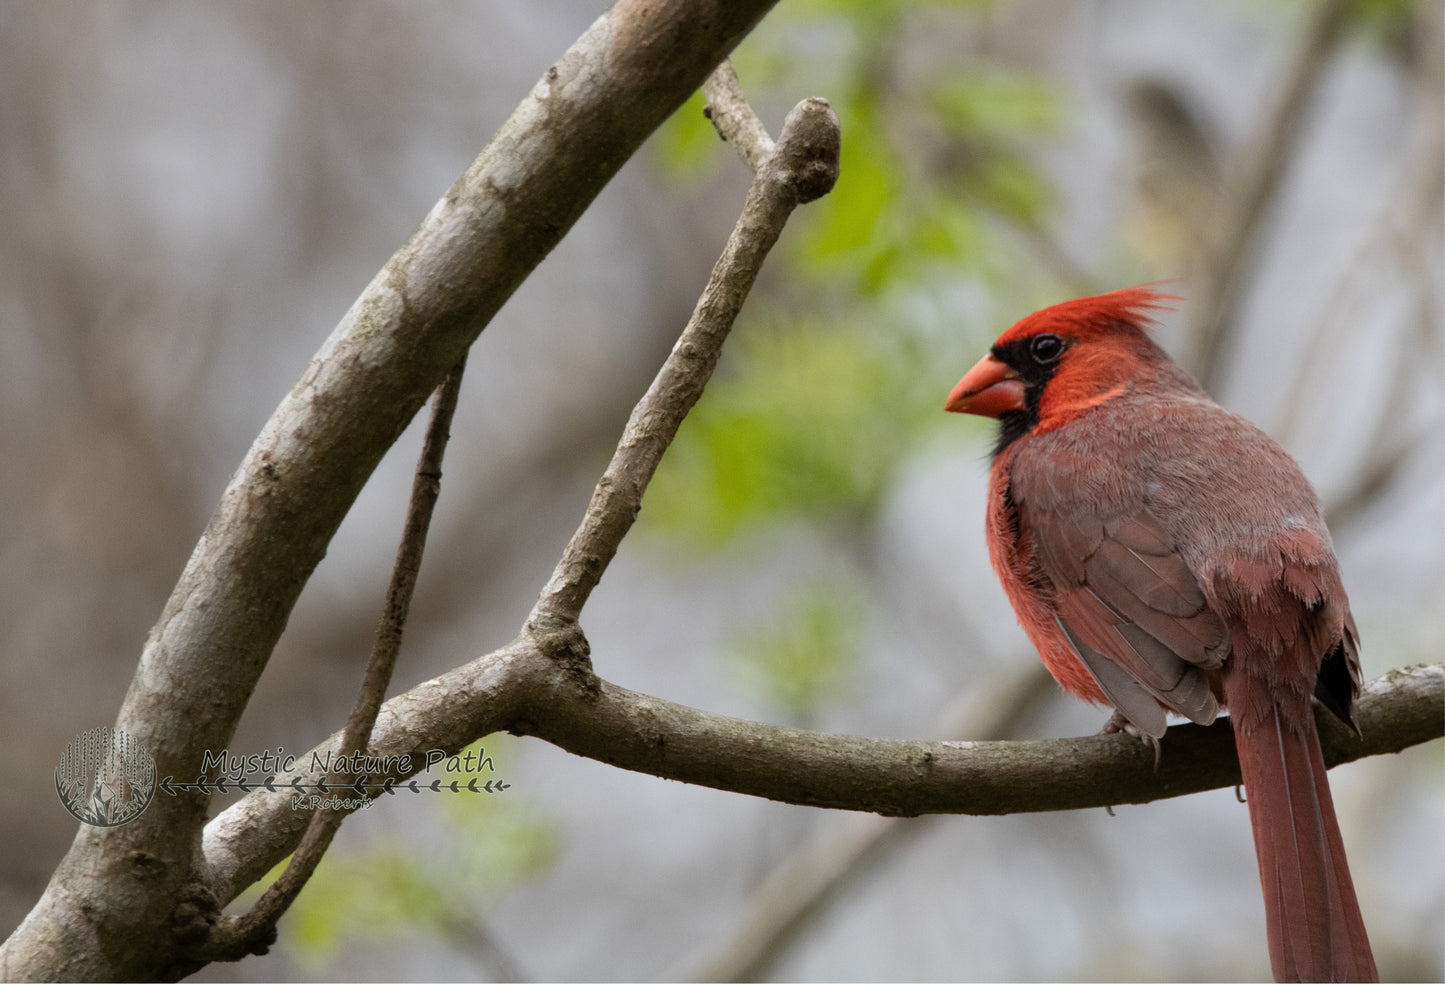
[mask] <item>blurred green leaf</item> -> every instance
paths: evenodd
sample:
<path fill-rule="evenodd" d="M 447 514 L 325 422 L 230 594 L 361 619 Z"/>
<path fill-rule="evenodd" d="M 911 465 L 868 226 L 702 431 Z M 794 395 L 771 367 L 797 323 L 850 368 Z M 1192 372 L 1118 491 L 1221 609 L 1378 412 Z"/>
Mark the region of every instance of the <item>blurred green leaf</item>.
<path fill-rule="evenodd" d="M 827 95 L 841 121 L 843 136 L 840 178 L 833 192 L 793 218 L 789 253 L 781 258 L 816 289 L 852 291 L 866 301 L 899 284 L 920 284 L 946 271 L 949 276 L 992 275 L 998 268 L 991 242 L 999 237 L 985 216 L 1037 230 L 1052 203 L 1051 187 L 1027 162 L 1026 142 L 1055 132 L 1064 115 L 1057 90 L 1043 79 L 971 58 L 954 67 L 932 65 L 920 70 L 902 64 L 910 31 L 951 29 L 966 34 L 971 16 L 987 3 L 907 0 L 811 0 L 779 9 L 734 55 L 740 76 L 756 107 L 773 91 Z M 700 114 L 700 97 L 684 106 L 664 128 L 660 157 L 674 174 L 699 174 L 699 160 L 725 161 L 733 155 L 718 152 L 710 125 Z M 807 293 L 809 283 L 792 284 L 795 293 Z M 800 48 L 817 57 L 798 58 Z"/>
<path fill-rule="evenodd" d="M 783 706 L 797 717 L 806 718 L 817 706 L 842 690 L 857 659 L 861 604 L 856 587 L 834 576 L 794 591 L 767 621 L 744 630 L 733 649 L 735 661 L 747 681 L 772 701 Z"/>
<path fill-rule="evenodd" d="M 886 167 L 885 154 L 864 133 L 844 141 L 840 159 L 840 193 L 821 199 L 820 215 L 807 224 L 807 236 L 799 248 L 804 260 L 829 260 L 872 248 L 876 242 L 880 217 L 884 215 L 898 196 L 895 177 Z"/>
<path fill-rule="evenodd" d="M 1041 79 L 994 69 L 942 76 L 933 82 L 929 95 L 937 120 L 952 133 L 974 141 L 986 136 L 1011 141 L 1022 134 L 1054 132 L 1059 124 L 1061 111 L 1056 90 Z"/>
<path fill-rule="evenodd" d="M 1411 33 L 1415 20 L 1415 9 L 1421 5 L 1420 0 L 1354 0 L 1350 14 L 1353 19 L 1367 34 L 1387 43 L 1398 43 Z"/>
<path fill-rule="evenodd" d="M 825 522 L 841 517 L 867 518 L 891 482 L 894 467 L 930 414 L 938 416 L 941 397 L 918 384 L 919 358 L 907 337 L 883 323 L 794 321 L 774 316 L 739 327 L 724 360 L 725 366 L 684 424 L 645 496 L 640 527 L 647 534 L 681 538 L 705 549 L 718 547 L 743 531 L 786 517 Z"/>
<path fill-rule="evenodd" d="M 730 155 L 719 153 L 719 147 L 725 147 L 711 121 L 703 114 L 707 102 L 699 89 L 668 119 L 658 132 L 654 145 L 657 158 L 665 173 L 678 180 L 699 180 L 717 168 Z"/>
<path fill-rule="evenodd" d="M 990 209 L 1014 220 L 1021 226 L 1036 227 L 1040 225 L 1053 199 L 1052 190 L 1037 174 L 1022 166 L 1013 158 L 998 157 L 980 167 L 974 175 L 973 195 L 988 200 Z"/>
<path fill-rule="evenodd" d="M 299 963 L 314 969 L 322 967 L 348 942 L 367 939 L 392 939 L 422 932 L 444 937 L 485 910 L 488 898 L 549 868 L 560 851 L 556 828 L 511 791 L 491 794 L 451 793 L 395 794 L 407 810 L 424 811 L 442 820 L 447 855 L 441 864 L 431 862 L 417 849 L 422 842 L 414 839 L 351 851 L 330 850 L 283 920 L 282 944 Z M 287 858 L 240 898 L 249 907 L 290 862 Z M 495 734 L 469 747 L 499 760 L 503 740 Z M 482 780 L 506 776 L 503 767 L 473 773 Z M 440 773 L 437 765 L 432 778 L 469 780 L 474 774 Z"/>

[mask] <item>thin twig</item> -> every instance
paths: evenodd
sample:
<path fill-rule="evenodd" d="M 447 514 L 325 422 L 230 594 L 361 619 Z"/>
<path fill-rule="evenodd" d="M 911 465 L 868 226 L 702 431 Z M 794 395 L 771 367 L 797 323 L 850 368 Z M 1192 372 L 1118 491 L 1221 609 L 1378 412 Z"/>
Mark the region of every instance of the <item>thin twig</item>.
<path fill-rule="evenodd" d="M 464 355 L 439 387 L 415 473 L 405 523 L 371 657 L 341 740 L 341 760 L 366 748 L 392 676 L 419 572 L 429 526 L 440 490 L 441 468 L 465 368 Z M 313 810 L 307 829 L 288 867 L 248 912 L 219 923 L 206 947 L 208 959 L 237 959 L 249 953 L 263 953 L 276 938 L 276 922 L 287 911 L 318 866 L 348 811 L 341 809 Z M 336 769 L 326 778 L 341 789 L 350 784 L 346 773 Z"/>
<path fill-rule="evenodd" d="M 744 95 L 738 78 L 729 59 L 725 59 L 704 82 L 703 89 L 707 102 L 704 111 L 723 140 L 732 143 L 746 164 L 756 174 L 774 151 L 774 143 Z"/>
<path fill-rule="evenodd" d="M 532 632 L 549 632 L 574 626 L 582 608 L 638 514 L 645 489 L 686 414 L 697 402 L 717 363 L 724 342 L 764 260 L 794 208 L 827 193 L 836 179 L 840 144 L 838 121 L 826 100 L 814 98 L 799 103 L 788 116 L 776 148 L 761 161 L 737 223 L 684 330 L 649 389 L 635 407 L 613 457 L 597 485 L 584 518 L 527 621 Z"/>

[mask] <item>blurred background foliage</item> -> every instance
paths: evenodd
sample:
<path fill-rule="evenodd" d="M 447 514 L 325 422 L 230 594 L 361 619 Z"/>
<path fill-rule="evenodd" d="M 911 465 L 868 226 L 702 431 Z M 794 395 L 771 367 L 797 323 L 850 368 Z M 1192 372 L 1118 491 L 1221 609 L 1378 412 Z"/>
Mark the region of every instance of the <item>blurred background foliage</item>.
<path fill-rule="evenodd" d="M 792 587 L 768 619 L 738 628 L 730 650 L 739 668 L 739 675 L 800 727 L 815 724 L 812 712 L 819 703 L 835 697 L 848 685 L 848 674 L 858 654 L 861 620 L 860 582 L 835 573 Z"/>
<path fill-rule="evenodd" d="M 987 324 L 960 325 L 954 319 L 918 317 L 923 305 L 947 308 L 946 290 L 964 279 L 1005 293 L 1028 260 L 1027 243 L 1045 227 L 1054 196 L 1049 180 L 1028 162 L 1029 144 L 1057 133 L 1067 100 L 1055 84 L 1028 69 L 942 57 L 918 59 L 919 32 L 953 30 L 938 19 L 976 17 L 988 4 L 979 0 L 809 2 L 782 5 L 733 55 L 735 68 L 759 106 L 774 106 L 799 93 L 825 92 L 844 128 L 838 189 L 797 214 L 769 265 L 767 294 L 749 299 L 716 377 L 679 432 L 646 496 L 638 534 L 708 552 L 793 522 L 820 524 L 844 540 L 869 528 L 899 469 L 931 431 L 946 424 L 940 408 L 957 369 L 986 344 Z M 833 575 L 824 572 L 789 605 L 774 606 L 747 635 L 751 679 L 802 717 L 845 675 L 855 633 L 840 631 Z M 649 147 L 669 180 L 685 185 L 735 162 L 705 115 L 699 92 L 670 119 Z M 802 47 L 821 57 L 798 58 Z"/>
<path fill-rule="evenodd" d="M 918 58 L 917 35 L 932 28 L 951 31 L 936 19 L 974 17 L 989 4 L 976 0 L 926 0 L 922 2 L 834 3 L 815 1 L 779 7 L 733 56 L 736 69 L 762 105 L 777 104 L 792 92 L 825 92 L 845 127 L 840 176 L 847 194 L 828 196 L 797 216 L 795 232 L 782 260 L 793 288 L 815 300 L 829 296 L 840 309 L 890 292 L 919 290 L 940 277 L 1005 276 L 1018 257 L 1000 249 L 996 234 L 1012 227 L 1035 231 L 1043 225 L 1053 195 L 1048 182 L 1027 160 L 1029 143 L 1058 132 L 1064 109 L 1063 95 L 1046 79 L 1028 70 L 948 58 Z M 653 144 L 665 168 L 679 181 L 735 162 L 716 152 L 717 139 L 698 93 L 665 126 Z"/>
<path fill-rule="evenodd" d="M 452 790 L 412 792 L 404 789 L 389 795 L 405 800 L 413 824 L 408 837 L 384 839 L 363 848 L 328 852 L 287 915 L 283 946 L 308 973 L 323 973 L 343 948 L 391 945 L 423 935 L 433 937 L 487 965 L 505 979 L 520 979 L 503 946 L 487 931 L 487 913 L 510 886 L 538 876 L 554 863 L 560 848 L 556 824 L 522 798 L 499 792 Z M 458 752 L 456 772 L 439 762 L 417 780 L 422 784 L 505 780 L 513 759 L 506 751 L 517 739 L 495 734 Z M 289 856 L 233 903 L 240 909 L 251 906 L 290 862 Z M 466 772 L 462 764 L 469 752 L 476 754 L 478 766 Z M 370 808 L 389 802 L 384 794 Z"/>

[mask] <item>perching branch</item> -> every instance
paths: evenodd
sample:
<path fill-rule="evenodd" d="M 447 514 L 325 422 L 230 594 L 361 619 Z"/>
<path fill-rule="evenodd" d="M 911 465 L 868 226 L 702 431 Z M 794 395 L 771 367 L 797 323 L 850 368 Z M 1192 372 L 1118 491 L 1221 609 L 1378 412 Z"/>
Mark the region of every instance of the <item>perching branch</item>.
<path fill-rule="evenodd" d="M 387 701 L 371 746 L 377 756 L 423 755 L 429 748 L 456 752 L 478 736 L 500 730 L 532 735 L 582 756 L 632 771 L 795 804 L 903 816 L 937 813 L 987 815 L 1092 808 L 1150 801 L 1236 785 L 1241 781 L 1227 717 L 1207 728 L 1191 724 L 1171 726 L 1162 742 L 1162 760 L 1156 771 L 1152 751 L 1126 735 L 1023 741 L 907 741 L 827 734 L 735 719 L 626 690 L 594 677 L 577 654 L 581 633 L 574 631 L 528 636 Z M 1388 754 L 1441 737 L 1445 726 L 1445 666 L 1432 664 L 1396 670 L 1366 685 L 1355 708 L 1363 740 L 1321 710 L 1320 731 L 1326 762 L 1331 767 L 1371 755 Z M 217 877 L 212 887 L 223 904 L 285 856 L 301 835 L 284 824 L 291 811 L 287 793 L 253 792 L 218 816 L 207 828 L 204 851 Z M 335 737 L 312 751 L 323 756 L 337 744 Z"/>
<path fill-rule="evenodd" d="M 1139 803 L 1239 784 L 1239 770 L 1227 717 L 1209 728 L 1183 724 L 1169 728 L 1157 772 L 1153 752 L 1137 740 L 1121 735 L 1009 742 L 902 741 L 825 734 L 732 719 L 639 694 L 596 680 L 583 692 L 574 683 L 552 690 L 511 730 L 540 737 L 571 752 L 634 771 L 795 804 L 905 816 L 939 813 L 994 815 L 1090 808 Z M 1430 665 L 1393 672 L 1367 686 L 1357 710 L 1363 741 L 1325 715 L 1320 730 L 1326 761 L 1330 767 L 1368 755 L 1394 752 L 1441 736 L 1445 718 L 1445 666 Z"/>

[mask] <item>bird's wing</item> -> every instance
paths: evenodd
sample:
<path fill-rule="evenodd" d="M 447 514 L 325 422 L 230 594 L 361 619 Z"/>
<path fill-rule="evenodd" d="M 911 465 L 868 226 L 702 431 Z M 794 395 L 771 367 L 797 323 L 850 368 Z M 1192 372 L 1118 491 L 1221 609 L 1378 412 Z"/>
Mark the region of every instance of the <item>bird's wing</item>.
<path fill-rule="evenodd" d="M 1061 503 L 1059 508 L 1028 508 L 1020 518 L 1039 565 L 1052 584 L 1058 623 L 1079 658 L 1117 709 L 1143 732 L 1158 738 L 1165 731 L 1165 707 L 1201 725 L 1211 723 L 1219 712 L 1207 672 L 1220 667 L 1231 650 L 1226 623 L 1210 609 L 1196 579 L 1157 518 L 1143 505 L 1105 519 Z"/>

